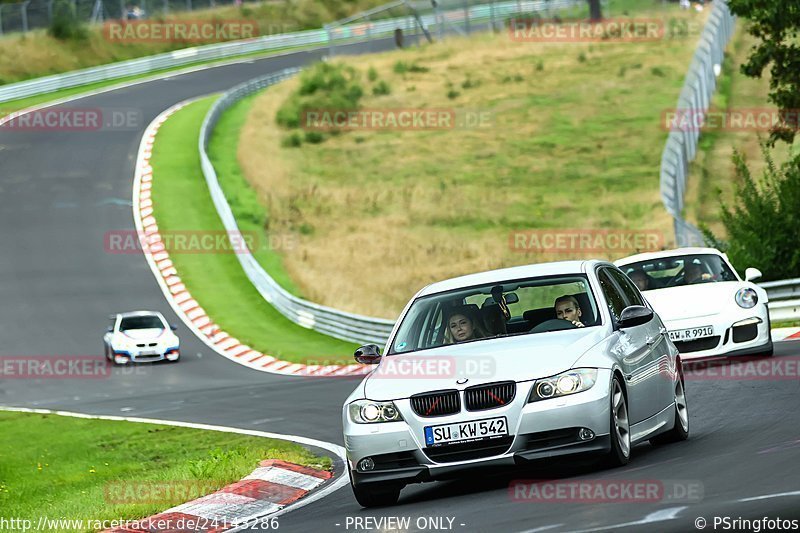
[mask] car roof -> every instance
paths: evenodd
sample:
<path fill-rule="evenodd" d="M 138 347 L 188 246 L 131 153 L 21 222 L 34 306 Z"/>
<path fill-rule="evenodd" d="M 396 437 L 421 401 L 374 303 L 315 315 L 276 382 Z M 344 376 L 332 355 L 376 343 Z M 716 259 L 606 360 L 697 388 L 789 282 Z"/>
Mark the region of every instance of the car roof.
<path fill-rule="evenodd" d="M 710 254 L 724 256 L 724 254 L 715 248 L 699 247 L 686 247 L 677 249 L 643 253 L 630 256 L 616 260 L 614 264 L 620 266 L 642 261 L 686 255 L 693 255 Z"/>
<path fill-rule="evenodd" d="M 133 311 L 129 312 L 116 313 L 122 318 L 152 316 L 156 317 L 161 318 L 161 314 L 157 312 L 151 311 Z"/>
<path fill-rule="evenodd" d="M 424 296 L 479 285 L 505 282 L 511 280 L 566 274 L 581 274 L 587 272 L 593 265 L 601 263 L 607 263 L 606 261 L 592 260 L 572 260 L 564 261 L 534 264 L 512 267 L 465 275 L 441 281 L 428 285 L 419 292 L 418 296 Z"/>

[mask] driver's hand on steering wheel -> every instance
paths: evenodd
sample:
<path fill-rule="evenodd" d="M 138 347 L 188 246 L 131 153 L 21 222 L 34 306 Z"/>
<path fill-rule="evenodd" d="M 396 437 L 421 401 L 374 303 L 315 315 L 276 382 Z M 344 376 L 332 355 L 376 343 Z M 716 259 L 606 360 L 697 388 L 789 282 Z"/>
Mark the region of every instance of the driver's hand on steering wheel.
<path fill-rule="evenodd" d="M 575 320 L 571 321 L 570 322 L 577 327 L 584 327 L 584 325 L 582 322 Z"/>

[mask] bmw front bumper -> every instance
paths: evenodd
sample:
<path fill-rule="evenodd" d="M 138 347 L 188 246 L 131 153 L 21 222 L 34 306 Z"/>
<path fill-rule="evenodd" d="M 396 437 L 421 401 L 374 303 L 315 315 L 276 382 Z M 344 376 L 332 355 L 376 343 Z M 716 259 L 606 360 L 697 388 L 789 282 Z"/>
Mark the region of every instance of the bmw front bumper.
<path fill-rule="evenodd" d="M 512 466 L 530 461 L 571 454 L 609 451 L 610 447 L 610 409 L 609 386 L 612 371 L 600 368 L 596 384 L 589 390 L 563 397 L 527 403 L 534 381 L 518 383 L 514 401 L 500 408 L 470 412 L 462 409 L 458 414 L 436 417 L 421 417 L 412 410 L 409 399 L 394 401 L 404 421 L 372 424 L 355 424 L 344 410 L 344 439 L 353 483 L 359 485 L 365 483 L 392 483 L 405 484 L 456 477 L 461 473 L 469 470 Z M 425 444 L 424 427 L 492 418 L 503 416 L 508 420 L 509 435 L 464 445 L 454 444 L 428 448 Z M 367 470 L 360 468 L 361 459 L 372 458 L 374 468 Z M 593 438 L 582 440 L 579 433 L 582 428 L 592 431 Z"/>

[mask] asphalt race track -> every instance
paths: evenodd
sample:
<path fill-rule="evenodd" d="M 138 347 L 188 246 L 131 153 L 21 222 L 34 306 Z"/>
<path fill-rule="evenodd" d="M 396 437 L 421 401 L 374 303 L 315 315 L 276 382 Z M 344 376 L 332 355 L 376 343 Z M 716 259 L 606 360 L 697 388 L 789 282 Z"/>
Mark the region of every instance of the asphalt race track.
<path fill-rule="evenodd" d="M 354 378 L 292 378 L 252 371 L 215 354 L 182 325 L 163 297 L 142 255 L 106 253 L 102 236 L 111 230 L 134 230 L 130 204 L 135 157 L 144 127 L 163 110 L 181 100 L 226 89 L 250 78 L 317 59 L 322 52 L 301 52 L 176 76 L 74 101 L 69 107 L 141 110 L 141 124 L 127 131 L 78 132 L 0 130 L 0 302 L 1 356 L 100 355 L 108 313 L 142 308 L 161 310 L 177 326 L 182 342 L 182 361 L 176 365 L 151 365 L 115 370 L 111 376 L 94 380 L 0 379 L 0 405 L 59 409 L 86 413 L 120 415 L 197 422 L 296 435 L 342 444 L 339 406 L 357 382 Z M 636 448 L 630 466 L 606 471 L 588 462 L 572 460 L 533 466 L 529 470 L 476 475 L 473 479 L 407 487 L 397 507 L 367 511 L 360 508 L 347 488 L 279 518 L 281 531 L 335 531 L 392 530 L 394 523 L 355 522 L 355 518 L 410 517 L 410 530 L 436 530 L 430 518 L 446 518 L 438 530 L 470 531 L 695 530 L 695 518 L 704 516 L 711 531 L 714 517 L 800 518 L 800 384 L 797 379 L 741 381 L 687 378 L 691 436 L 688 442 L 657 448 L 645 444 Z M 694 488 L 693 498 L 668 498 L 652 503 L 580 503 L 513 501 L 508 484 L 515 479 L 654 481 Z M 800 342 L 777 343 L 775 358 L 800 356 Z"/>

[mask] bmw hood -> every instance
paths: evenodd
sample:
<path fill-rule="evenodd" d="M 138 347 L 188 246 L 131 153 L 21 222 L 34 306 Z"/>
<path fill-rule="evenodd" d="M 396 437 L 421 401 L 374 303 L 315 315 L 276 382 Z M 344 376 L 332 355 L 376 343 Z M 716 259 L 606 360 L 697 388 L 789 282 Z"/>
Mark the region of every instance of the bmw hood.
<path fill-rule="evenodd" d="M 592 327 L 477 341 L 459 345 L 450 345 L 403 355 L 392 355 L 383 357 L 380 364 L 363 382 L 365 398 L 373 400 L 393 400 L 407 398 L 415 394 L 446 389 L 463 389 L 470 386 L 499 381 L 524 381 L 551 376 L 570 369 L 585 352 L 603 340 L 605 328 Z"/>
<path fill-rule="evenodd" d="M 126 330 L 123 332 L 121 332 L 123 335 L 135 340 L 154 340 L 163 334 L 165 330 L 160 328 L 148 328 L 146 329 L 136 329 Z"/>
<path fill-rule="evenodd" d="M 651 290 L 643 293 L 648 301 L 661 318 L 665 321 L 710 316 L 718 314 L 733 304 L 735 295 L 738 289 L 744 286 L 741 282 L 721 282 L 717 283 L 706 283 Z"/>

